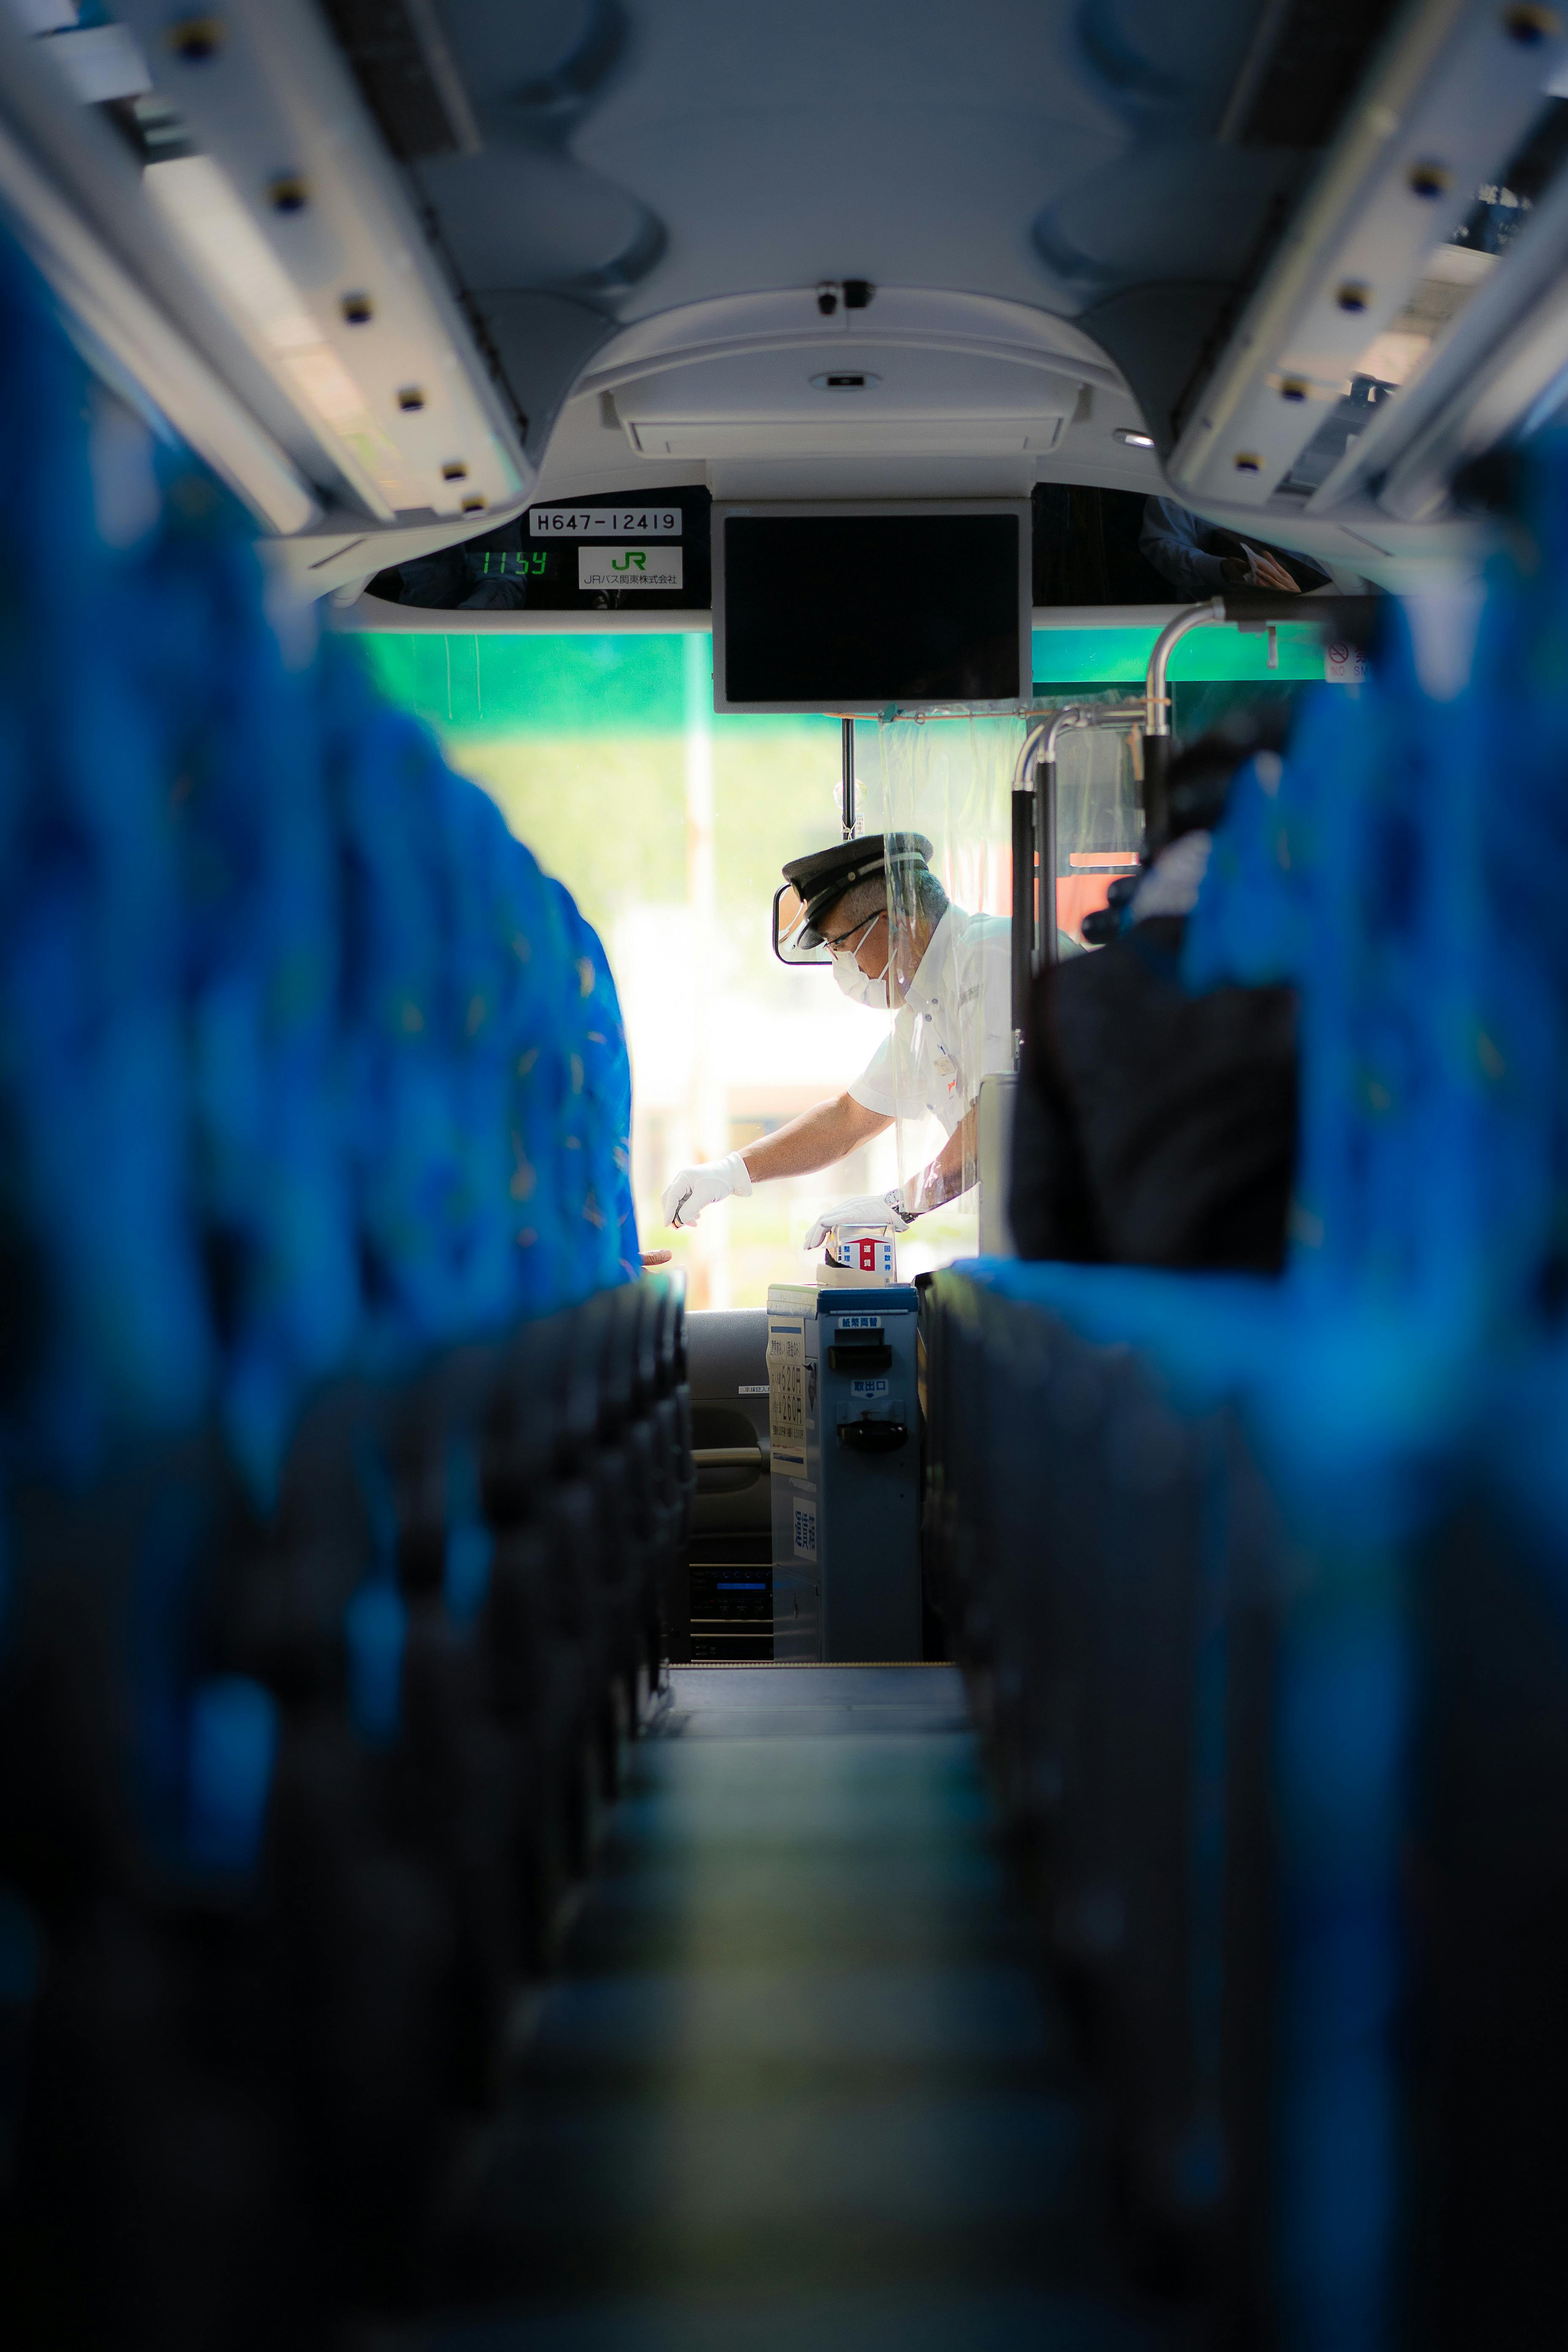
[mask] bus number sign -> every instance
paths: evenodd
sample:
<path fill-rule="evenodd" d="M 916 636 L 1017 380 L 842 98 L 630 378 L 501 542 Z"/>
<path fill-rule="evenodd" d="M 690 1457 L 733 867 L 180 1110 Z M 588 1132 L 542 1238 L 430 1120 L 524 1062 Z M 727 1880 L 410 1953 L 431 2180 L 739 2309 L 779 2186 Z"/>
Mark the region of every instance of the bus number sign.
<path fill-rule="evenodd" d="M 557 508 L 530 509 L 531 535 L 535 538 L 644 539 L 651 537 L 679 537 L 682 530 L 682 511 L 678 509 L 574 509 Z"/>

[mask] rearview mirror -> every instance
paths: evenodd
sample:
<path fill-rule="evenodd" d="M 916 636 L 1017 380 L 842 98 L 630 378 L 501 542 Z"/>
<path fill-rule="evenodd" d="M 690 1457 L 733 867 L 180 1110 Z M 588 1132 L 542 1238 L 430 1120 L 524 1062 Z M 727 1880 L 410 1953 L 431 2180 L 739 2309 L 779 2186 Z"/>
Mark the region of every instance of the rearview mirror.
<path fill-rule="evenodd" d="M 773 903 L 773 946 L 777 960 L 790 967 L 831 965 L 832 952 L 819 939 L 811 947 L 800 944 L 800 934 L 805 927 L 805 907 L 794 885 L 786 882 L 775 892 Z"/>

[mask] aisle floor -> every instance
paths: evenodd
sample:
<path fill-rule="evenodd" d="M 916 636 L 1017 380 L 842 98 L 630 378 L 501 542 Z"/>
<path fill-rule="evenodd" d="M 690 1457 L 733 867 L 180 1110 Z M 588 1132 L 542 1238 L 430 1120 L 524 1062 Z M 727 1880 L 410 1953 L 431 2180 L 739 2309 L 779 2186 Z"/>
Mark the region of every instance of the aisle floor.
<path fill-rule="evenodd" d="M 423 2337 L 435 2352 L 1171 2352 L 1178 2338 L 1105 2292 L 1103 2202 L 1060 2031 L 1026 1967 L 1005 1893 L 959 1676 L 944 1667 L 676 1669 L 668 1713 L 638 1750 L 595 1885 L 573 1937 L 569 1973 L 546 1997 L 521 2063 L 515 2101 L 463 2199 L 443 2268 L 463 2312 Z"/>

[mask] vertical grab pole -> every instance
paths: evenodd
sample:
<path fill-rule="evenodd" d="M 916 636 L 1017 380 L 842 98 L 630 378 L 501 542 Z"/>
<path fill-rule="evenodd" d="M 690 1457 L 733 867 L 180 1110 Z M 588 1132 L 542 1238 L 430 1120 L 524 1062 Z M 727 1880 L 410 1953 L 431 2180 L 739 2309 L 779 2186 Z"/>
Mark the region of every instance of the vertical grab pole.
<path fill-rule="evenodd" d="M 1035 957 L 1034 953 L 1037 897 L 1035 867 L 1036 838 L 1036 797 L 1029 780 L 1029 764 L 1047 732 L 1046 722 L 1037 722 L 1027 728 L 1014 766 L 1011 793 L 1012 855 L 1012 910 L 1010 929 L 1011 1004 L 1015 1067 L 1019 1060 Z"/>
<path fill-rule="evenodd" d="M 1040 850 L 1038 969 L 1058 961 L 1058 926 L 1057 921 L 1056 893 L 1058 850 L 1058 744 L 1063 732 L 1093 726 L 1094 719 L 1080 707 L 1072 706 L 1058 711 L 1044 732 L 1036 770 L 1036 830 Z"/>
<path fill-rule="evenodd" d="M 1032 941 L 1035 893 L 1035 794 L 1026 784 L 1012 792 L 1011 1013 L 1016 1061 L 1025 1024 L 1033 960 Z"/>
<path fill-rule="evenodd" d="M 1058 927 L 1056 917 L 1057 861 L 1057 763 L 1054 754 L 1054 732 L 1036 762 L 1035 781 L 1034 831 L 1037 852 L 1038 883 L 1037 897 L 1037 970 L 1058 961 Z"/>
<path fill-rule="evenodd" d="M 854 719 L 846 716 L 841 722 L 841 806 L 843 838 L 847 841 L 855 837 L 857 824 Z"/>

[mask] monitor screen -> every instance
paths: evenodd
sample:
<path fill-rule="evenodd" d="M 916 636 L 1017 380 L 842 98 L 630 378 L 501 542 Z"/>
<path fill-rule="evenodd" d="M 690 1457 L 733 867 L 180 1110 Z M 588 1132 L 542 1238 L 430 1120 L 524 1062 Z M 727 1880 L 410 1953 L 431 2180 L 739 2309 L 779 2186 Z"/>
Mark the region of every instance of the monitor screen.
<path fill-rule="evenodd" d="M 1029 693 L 1029 510 L 1026 501 L 880 507 L 714 507 L 715 707 L 720 710 L 852 711 L 953 702 L 1014 707 Z"/>

